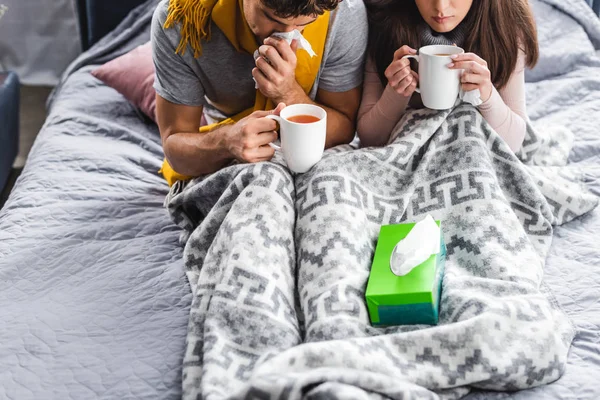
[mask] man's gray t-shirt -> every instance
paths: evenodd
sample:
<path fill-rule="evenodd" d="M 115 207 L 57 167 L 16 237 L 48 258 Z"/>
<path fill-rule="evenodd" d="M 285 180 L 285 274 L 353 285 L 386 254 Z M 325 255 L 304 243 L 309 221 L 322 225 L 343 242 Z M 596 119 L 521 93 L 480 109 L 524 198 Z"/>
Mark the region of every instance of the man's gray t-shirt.
<path fill-rule="evenodd" d="M 160 96 L 172 103 L 191 106 L 203 106 L 205 114 L 212 120 L 222 120 L 254 106 L 256 91 L 251 72 L 255 65 L 253 56 L 236 50 L 217 26 L 211 22 L 211 40 L 202 44 L 202 56 L 194 58 L 194 53 L 189 46 L 183 56 L 174 52 L 180 41 L 179 30 L 177 26 L 167 29 L 163 28 L 167 15 L 169 0 L 162 0 L 155 11 L 152 26 L 152 38 L 153 56 L 156 72 L 154 87 Z M 362 0 L 343 0 L 335 11 L 331 13 L 329 30 L 320 71 L 310 96 L 314 100 L 318 88 L 331 92 L 344 92 L 362 85 L 364 59 L 366 52 L 368 29 L 366 11 Z"/>

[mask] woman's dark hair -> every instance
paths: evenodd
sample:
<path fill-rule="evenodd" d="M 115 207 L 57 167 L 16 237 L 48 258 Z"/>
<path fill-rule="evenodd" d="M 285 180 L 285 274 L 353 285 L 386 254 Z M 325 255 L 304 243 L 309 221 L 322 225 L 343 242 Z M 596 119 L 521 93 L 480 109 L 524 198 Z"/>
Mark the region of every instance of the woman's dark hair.
<path fill-rule="evenodd" d="M 520 49 L 526 54 L 526 66 L 533 67 L 537 62 L 539 53 L 535 21 L 527 0 L 474 0 L 465 20 L 467 35 L 463 47 L 466 52 L 473 52 L 487 61 L 494 86 L 501 88 L 506 85 L 517 64 Z M 384 72 L 392 61 L 394 52 L 404 44 L 416 49 L 421 48 L 418 26 L 425 23 L 414 0 L 366 0 L 369 22 L 369 54 L 374 61 L 383 84 L 387 84 Z"/>

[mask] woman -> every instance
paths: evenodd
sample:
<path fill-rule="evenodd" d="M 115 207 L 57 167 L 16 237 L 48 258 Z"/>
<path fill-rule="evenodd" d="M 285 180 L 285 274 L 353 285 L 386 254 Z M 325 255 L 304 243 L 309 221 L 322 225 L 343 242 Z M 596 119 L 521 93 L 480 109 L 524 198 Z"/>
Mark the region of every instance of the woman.
<path fill-rule="evenodd" d="M 366 0 L 370 25 L 369 56 L 366 66 L 363 96 L 358 118 L 358 133 L 363 146 L 379 146 L 387 144 L 393 129 L 405 112 L 407 107 L 423 108 L 419 94 L 414 94 L 418 80 L 418 74 L 411 69 L 409 60 L 401 57 L 415 53 L 422 46 L 438 44 L 455 45 L 465 48 L 465 54 L 453 56 L 453 61 L 448 68 L 465 70 L 460 80 L 464 91 L 479 89 L 483 103 L 478 108 L 485 119 L 516 153 L 521 147 L 526 133 L 526 113 L 524 71 L 525 66 L 532 67 L 536 64 L 538 57 L 537 35 L 533 15 L 526 0 Z"/>

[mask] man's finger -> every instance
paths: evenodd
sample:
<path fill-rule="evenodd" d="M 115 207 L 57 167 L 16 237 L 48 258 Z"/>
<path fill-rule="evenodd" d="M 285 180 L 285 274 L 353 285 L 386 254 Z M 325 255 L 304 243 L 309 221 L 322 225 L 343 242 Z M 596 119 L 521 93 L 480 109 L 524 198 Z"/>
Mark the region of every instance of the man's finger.
<path fill-rule="evenodd" d="M 269 115 L 279 115 L 284 108 L 286 107 L 286 103 L 279 103 L 276 107 L 275 109 L 266 111 L 254 111 L 250 116 L 254 119 L 263 118 Z"/>
<path fill-rule="evenodd" d="M 280 71 L 285 67 L 286 61 L 282 57 L 277 48 L 272 45 L 263 45 L 259 47 L 259 51 L 260 55 L 266 58 L 271 65 L 275 70 Z M 269 43 L 274 43 L 271 37 Z M 287 42 L 284 43 L 287 45 Z"/>
<path fill-rule="evenodd" d="M 258 86 L 259 90 L 263 91 L 264 90 L 270 85 L 270 81 L 269 80 L 262 71 L 258 68 L 254 68 L 252 71 L 252 74 Z"/>
<path fill-rule="evenodd" d="M 274 150 L 267 146 L 268 147 L 272 150 L 273 150 L 273 154 L 268 155 L 270 156 L 265 157 L 257 158 L 252 161 L 252 163 L 254 163 L 267 162 L 272 160 L 274 154 Z"/>
<path fill-rule="evenodd" d="M 298 48 L 298 40 L 294 39 L 294 41 L 293 39 L 290 45 L 290 48 L 294 54 L 297 52 Z"/>
<path fill-rule="evenodd" d="M 276 48 L 281 58 L 287 62 L 294 62 L 296 59 L 296 54 L 298 47 L 298 42 L 295 38 L 289 45 L 286 40 L 276 37 L 270 37 L 265 40 L 265 44 L 270 45 Z"/>
<path fill-rule="evenodd" d="M 274 156 L 275 151 L 272 147 L 267 144 L 263 145 L 257 146 L 247 151 L 246 158 L 252 162 L 268 161 Z"/>
<path fill-rule="evenodd" d="M 267 132 L 263 132 L 259 134 L 257 138 L 256 145 L 258 147 L 266 146 L 271 147 L 267 145 L 277 140 L 278 136 L 277 132 L 275 131 L 269 131 Z"/>
<path fill-rule="evenodd" d="M 284 103 L 279 103 L 275 109 L 270 112 L 274 115 L 280 115 L 281 111 L 286 107 L 286 104 Z"/>
<path fill-rule="evenodd" d="M 277 75 L 277 72 L 272 65 L 265 60 L 263 56 L 259 56 L 255 61 L 256 65 L 263 74 L 271 81 L 273 81 Z"/>
<path fill-rule="evenodd" d="M 247 150 L 250 154 L 246 157 L 254 157 L 258 156 L 255 152 L 260 148 L 264 146 L 268 146 L 269 143 L 276 141 L 278 137 L 276 132 L 272 131 L 262 132 L 255 135 L 249 138 L 247 142 L 248 150 Z"/>
<path fill-rule="evenodd" d="M 257 157 L 262 161 L 267 161 L 271 160 L 275 152 L 275 149 L 267 144 L 263 146 L 262 146 L 257 149 Z"/>
<path fill-rule="evenodd" d="M 274 120 L 269 118 L 263 117 L 259 117 L 250 122 L 252 130 L 258 134 L 261 134 L 265 132 L 271 132 L 277 130 L 277 122 Z"/>

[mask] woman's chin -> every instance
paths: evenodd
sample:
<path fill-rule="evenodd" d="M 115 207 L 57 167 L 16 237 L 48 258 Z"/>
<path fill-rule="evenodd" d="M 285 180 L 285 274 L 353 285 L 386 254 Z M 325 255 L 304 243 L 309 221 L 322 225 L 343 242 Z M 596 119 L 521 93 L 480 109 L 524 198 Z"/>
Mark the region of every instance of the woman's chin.
<path fill-rule="evenodd" d="M 453 21 L 445 21 L 441 23 L 439 23 L 435 21 L 433 21 L 429 22 L 429 24 L 432 29 L 433 30 L 438 33 L 446 33 L 450 32 L 455 29 L 458 24 L 457 24 Z"/>

